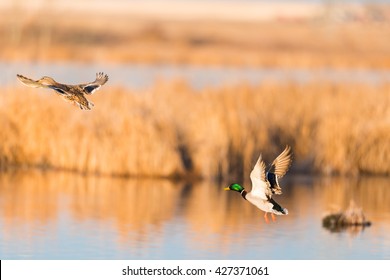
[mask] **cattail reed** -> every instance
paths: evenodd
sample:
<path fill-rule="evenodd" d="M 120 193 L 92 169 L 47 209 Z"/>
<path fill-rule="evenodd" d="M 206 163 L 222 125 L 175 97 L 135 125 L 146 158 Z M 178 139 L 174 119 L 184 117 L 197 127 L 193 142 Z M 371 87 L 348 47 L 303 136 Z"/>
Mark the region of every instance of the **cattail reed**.
<path fill-rule="evenodd" d="M 97 106 L 90 112 L 84 112 L 48 93 L 26 88 L 3 88 L 0 104 L 1 127 L 0 140 L 0 165 L 2 169 L 19 166 L 59 169 L 88 173 L 128 176 L 163 177 L 194 176 L 225 179 L 230 176 L 246 178 L 260 152 L 266 160 L 287 144 L 292 146 L 294 154 L 293 172 L 318 172 L 328 174 L 390 174 L 390 85 L 329 84 L 320 82 L 305 84 L 281 83 L 264 83 L 259 86 L 242 85 L 200 90 L 194 90 L 182 82 L 160 82 L 147 92 L 133 92 L 118 88 L 111 89 L 110 94 L 103 92 L 93 96 Z"/>

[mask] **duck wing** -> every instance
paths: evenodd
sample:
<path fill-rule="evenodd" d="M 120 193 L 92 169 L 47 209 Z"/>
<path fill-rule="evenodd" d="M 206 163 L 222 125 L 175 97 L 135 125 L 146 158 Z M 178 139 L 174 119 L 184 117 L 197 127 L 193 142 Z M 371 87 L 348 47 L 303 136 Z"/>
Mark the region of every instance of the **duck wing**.
<path fill-rule="evenodd" d="M 278 182 L 279 178 L 283 177 L 288 170 L 290 166 L 292 161 L 291 149 L 288 145 L 286 147 L 282 153 L 274 160 L 269 169 L 269 170 L 266 175 L 267 179 L 270 184 L 270 188 L 273 194 L 282 194 L 282 190 Z"/>
<path fill-rule="evenodd" d="M 39 80 L 36 81 L 19 74 L 17 74 L 17 77 L 23 84 L 27 86 L 36 88 L 47 87 L 47 86 L 40 83 Z"/>
<path fill-rule="evenodd" d="M 272 173 L 276 175 L 278 178 L 282 178 L 288 170 L 291 164 L 292 160 L 291 147 L 287 146 L 286 147 L 282 153 L 273 161 L 269 169 L 268 173 Z"/>
<path fill-rule="evenodd" d="M 65 85 L 57 84 L 59 85 L 49 85 L 45 87 L 47 87 L 54 90 L 58 93 L 64 96 L 70 96 L 73 94 L 69 93 L 69 88 Z"/>
<path fill-rule="evenodd" d="M 262 156 L 260 155 L 253 169 L 250 174 L 250 178 L 252 182 L 252 187 L 251 194 L 260 198 L 264 200 L 268 200 L 268 198 L 272 194 L 270 190 L 269 185 L 266 180 L 266 174 L 265 170 L 266 166 L 263 160 L 262 161 Z"/>
<path fill-rule="evenodd" d="M 102 72 L 100 72 L 96 74 L 96 78 L 93 82 L 85 84 L 81 84 L 80 86 L 84 91 L 87 94 L 92 94 L 108 81 L 108 75 L 107 75 Z"/>

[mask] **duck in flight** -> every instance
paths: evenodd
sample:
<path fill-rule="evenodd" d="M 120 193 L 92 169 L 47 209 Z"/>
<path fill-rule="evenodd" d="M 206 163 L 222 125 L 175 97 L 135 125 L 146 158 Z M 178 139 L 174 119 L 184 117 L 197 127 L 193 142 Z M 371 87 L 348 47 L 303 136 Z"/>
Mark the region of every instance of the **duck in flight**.
<path fill-rule="evenodd" d="M 272 163 L 267 172 L 266 167 L 261 155 L 260 155 L 250 175 L 252 183 L 252 188 L 250 192 L 247 192 L 241 185 L 234 183 L 225 188 L 225 190 L 232 190 L 240 193 L 244 199 L 248 201 L 260 209 L 265 212 L 264 216 L 265 222 L 269 224 L 268 213 L 271 213 L 272 220 L 275 221 L 276 219 L 275 215 L 288 215 L 288 210 L 279 205 L 272 197 L 273 193 L 278 195 L 282 194 L 282 190 L 279 184 L 278 179 L 283 177 L 290 167 L 292 160 L 291 148 L 287 145 L 284 150 Z"/>
<path fill-rule="evenodd" d="M 94 105 L 92 102 L 88 101 L 85 95 L 90 95 L 92 94 L 108 81 L 108 76 L 102 72 L 96 74 L 96 80 L 89 83 L 74 85 L 69 85 L 63 84 L 56 82 L 52 77 L 45 76 L 40 79 L 36 81 L 19 74 L 17 74 L 17 78 L 25 85 L 30 87 L 41 88 L 47 88 L 55 90 L 57 94 L 64 98 L 66 100 L 78 106 L 83 110 L 91 110 Z"/>

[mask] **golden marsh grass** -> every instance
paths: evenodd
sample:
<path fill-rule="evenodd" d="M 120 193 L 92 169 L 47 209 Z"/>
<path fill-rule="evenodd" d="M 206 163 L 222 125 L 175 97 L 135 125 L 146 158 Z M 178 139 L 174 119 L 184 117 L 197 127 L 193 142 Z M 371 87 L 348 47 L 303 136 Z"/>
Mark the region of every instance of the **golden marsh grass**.
<path fill-rule="evenodd" d="M 41 10 L 25 12 L 22 6 L 13 10 L 0 10 L 0 36 L 2 40 L 0 47 L 0 60 L 38 60 L 43 61 L 66 60 L 92 62 L 96 61 L 158 63 L 176 63 L 214 65 L 248 65 L 272 67 L 358 67 L 387 69 L 390 65 L 390 44 L 388 38 L 390 34 L 390 26 L 385 22 L 330 22 L 319 20 L 290 21 L 256 21 L 250 22 L 189 19 L 185 20 L 173 16 L 170 20 L 139 15 L 132 17 L 120 13 L 114 16 L 108 13 L 85 12 L 75 11 L 71 13 L 72 21 L 60 10 L 50 10 L 50 6 Z"/>
<path fill-rule="evenodd" d="M 27 166 L 60 169 L 88 173 L 128 176 L 155 177 L 181 177 L 194 176 L 225 179 L 246 179 L 258 155 L 262 153 L 268 163 L 288 144 L 292 146 L 294 154 L 293 171 L 304 172 L 319 172 L 327 174 L 390 174 L 390 85 L 332 84 L 319 82 L 304 84 L 282 83 L 264 83 L 258 86 L 242 85 L 194 90 L 183 82 L 159 82 L 146 91 L 134 92 L 120 88 L 108 87 L 93 96 L 92 100 L 96 105 L 92 111 L 85 112 L 65 102 L 49 91 L 26 88 L 7 88 L 2 90 L 0 104 L 0 119 L 2 130 L 0 134 L 0 166 L 4 169 L 16 166 Z"/>

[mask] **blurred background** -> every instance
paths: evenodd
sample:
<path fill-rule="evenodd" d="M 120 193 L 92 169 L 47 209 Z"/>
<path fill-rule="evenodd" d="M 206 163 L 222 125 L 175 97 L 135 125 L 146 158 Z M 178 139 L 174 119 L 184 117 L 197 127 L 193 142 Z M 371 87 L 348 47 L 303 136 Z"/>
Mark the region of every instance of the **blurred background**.
<path fill-rule="evenodd" d="M 390 1 L 343 1 L 179 0 L 32 0 L 0 0 L 0 224 L 4 229 L 0 239 L 1 258 L 191 258 L 389 258 L 387 251 L 366 248 L 385 248 L 390 245 L 390 239 L 380 234 L 389 230 L 390 160 Z M 290 210 L 289 216 L 280 218 L 271 230 L 261 223 L 262 214 L 236 194 L 220 192 L 227 183 L 238 182 L 250 187 L 249 174 L 260 153 L 270 163 L 286 145 L 292 146 L 294 155 L 293 164 L 284 182 L 285 195 L 275 198 Z M 75 84 L 92 81 L 101 70 L 111 78 L 99 91 L 90 97 L 96 106 L 90 111 L 81 111 L 47 90 L 28 88 L 17 82 L 16 73 L 35 79 L 47 75 L 62 83 Z M 321 215 L 330 209 L 344 209 L 352 199 L 366 210 L 374 225 L 360 236 L 361 242 L 351 245 L 351 237 L 361 233 L 360 229 L 342 235 L 350 244 L 345 248 L 321 227 Z M 281 231 L 289 231 L 292 235 L 281 235 L 279 246 L 287 249 L 277 253 L 262 249 L 262 253 L 248 252 L 245 248 L 253 246 L 253 242 L 266 243 Z M 80 246 L 97 226 L 101 236 L 84 247 Z M 311 252 L 308 240 L 328 245 Z M 54 236 L 50 248 L 41 243 L 48 235 Z M 288 244 L 298 238 L 306 251 Z M 176 234 L 177 244 L 165 239 Z M 180 250 L 189 246 L 188 254 L 181 255 Z M 161 240 L 151 246 L 146 240 Z M 308 233 L 316 240 L 304 238 Z"/>

